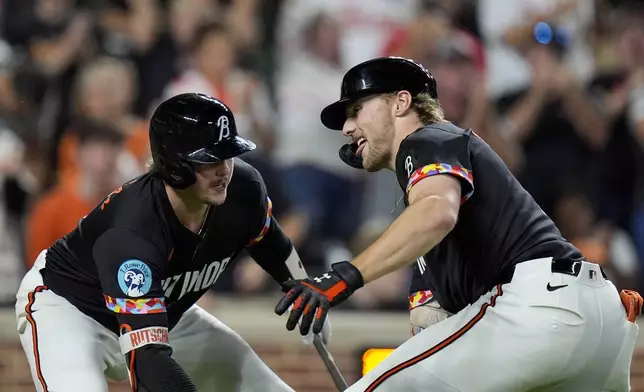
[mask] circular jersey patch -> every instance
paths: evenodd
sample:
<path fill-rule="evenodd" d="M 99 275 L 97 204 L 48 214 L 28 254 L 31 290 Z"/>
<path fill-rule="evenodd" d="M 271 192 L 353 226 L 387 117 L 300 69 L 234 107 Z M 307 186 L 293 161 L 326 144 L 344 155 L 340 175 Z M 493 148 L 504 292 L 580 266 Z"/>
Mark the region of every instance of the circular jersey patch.
<path fill-rule="evenodd" d="M 144 295 L 148 293 L 150 289 L 152 281 L 152 274 L 150 268 L 142 261 L 133 259 L 125 262 L 119 267 L 117 278 L 120 288 L 127 296 L 136 298 Z"/>

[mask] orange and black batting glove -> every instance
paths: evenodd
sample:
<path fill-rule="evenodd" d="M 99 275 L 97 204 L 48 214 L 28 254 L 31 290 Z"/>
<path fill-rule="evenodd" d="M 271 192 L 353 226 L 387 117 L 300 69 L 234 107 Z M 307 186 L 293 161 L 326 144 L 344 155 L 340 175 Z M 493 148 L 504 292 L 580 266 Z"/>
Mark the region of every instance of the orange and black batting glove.
<path fill-rule="evenodd" d="M 329 309 L 343 302 L 356 290 L 362 287 L 364 283 L 361 273 L 350 262 L 345 261 L 332 264 L 332 270 L 319 276 L 296 280 L 290 280 L 282 284 L 282 289 L 286 293 L 277 305 L 274 311 L 279 315 L 284 314 L 292 304 L 292 309 L 286 324 L 287 331 L 293 330 L 301 317 L 300 330 L 301 335 L 307 335 L 313 323 L 313 333 L 317 334 L 321 332 Z"/>

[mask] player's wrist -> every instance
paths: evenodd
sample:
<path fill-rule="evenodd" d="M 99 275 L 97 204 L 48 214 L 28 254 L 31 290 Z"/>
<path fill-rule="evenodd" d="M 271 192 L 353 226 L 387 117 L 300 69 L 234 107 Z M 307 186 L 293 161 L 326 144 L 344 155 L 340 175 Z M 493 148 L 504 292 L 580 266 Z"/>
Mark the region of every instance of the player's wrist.
<path fill-rule="evenodd" d="M 338 262 L 331 265 L 332 270 L 347 284 L 349 294 L 351 294 L 355 291 L 364 286 L 364 280 L 360 271 L 351 263 L 347 261 L 341 261 L 343 262 Z"/>

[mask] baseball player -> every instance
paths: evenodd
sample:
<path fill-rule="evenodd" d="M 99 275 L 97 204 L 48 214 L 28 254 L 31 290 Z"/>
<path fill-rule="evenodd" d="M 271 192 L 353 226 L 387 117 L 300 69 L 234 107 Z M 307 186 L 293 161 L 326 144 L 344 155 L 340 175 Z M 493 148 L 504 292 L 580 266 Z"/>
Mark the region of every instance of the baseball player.
<path fill-rule="evenodd" d="M 159 104 L 151 120 L 150 140 L 154 165 L 150 172 L 125 184 L 116 190 L 79 222 L 77 228 L 42 253 L 24 279 L 17 295 L 16 309 L 19 333 L 38 392 L 108 392 L 105 376 L 116 379 L 129 378 L 133 391 L 165 392 L 176 391 L 258 391 L 279 392 L 292 390 L 267 367 L 240 336 L 194 303 L 213 285 L 232 260 L 244 249 L 280 284 L 293 277 L 306 276 L 291 243 L 271 214 L 271 203 L 260 175 L 256 170 L 236 157 L 255 148 L 252 142 L 238 136 L 232 111 L 219 100 L 199 94 L 181 94 Z"/>
<path fill-rule="evenodd" d="M 313 323 L 313 332 L 321 330 L 326 313 L 367 283 L 415 262 L 412 292 L 430 290 L 446 312 L 455 314 L 425 328 L 395 350 L 388 358 L 347 390 L 351 392 L 422 391 L 508 392 L 529 391 L 629 391 L 630 362 L 639 328 L 634 322 L 642 307 L 642 299 L 636 292 L 619 292 L 604 276 L 599 266 L 585 260 L 582 254 L 565 239 L 492 149 L 472 132 L 445 121 L 437 99 L 435 79 L 424 67 L 407 59 L 390 57 L 366 61 L 349 70 L 342 81 L 341 99 L 322 110 L 321 121 L 330 129 L 340 130 L 353 141 L 340 149 L 340 157 L 349 165 L 372 172 L 384 169 L 393 170 L 404 193 L 405 211 L 374 244 L 350 262 L 333 263 L 332 270 L 320 276 L 286 282 L 283 288 L 288 291 L 275 309 L 281 315 L 293 304 L 286 328 L 292 331 L 300 317 L 302 332 Z"/>

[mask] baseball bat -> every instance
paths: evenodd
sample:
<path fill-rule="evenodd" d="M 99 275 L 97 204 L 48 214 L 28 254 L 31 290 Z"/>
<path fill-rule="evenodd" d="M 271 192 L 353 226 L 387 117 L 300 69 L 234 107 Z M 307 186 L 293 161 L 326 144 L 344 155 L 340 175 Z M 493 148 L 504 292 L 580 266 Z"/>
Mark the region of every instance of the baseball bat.
<path fill-rule="evenodd" d="M 332 378 L 335 385 L 340 392 L 345 391 L 348 387 L 348 385 L 341 373 L 331 354 L 322 339 L 318 334 L 314 334 L 314 338 L 313 343 L 317 351 L 325 365 Z"/>
<path fill-rule="evenodd" d="M 318 334 L 314 334 L 313 344 L 331 376 L 336 386 L 340 392 L 347 390 L 348 386 L 323 340 Z M 294 279 L 304 279 L 308 276 L 305 270 L 294 248 L 285 263 L 289 272 Z"/>

